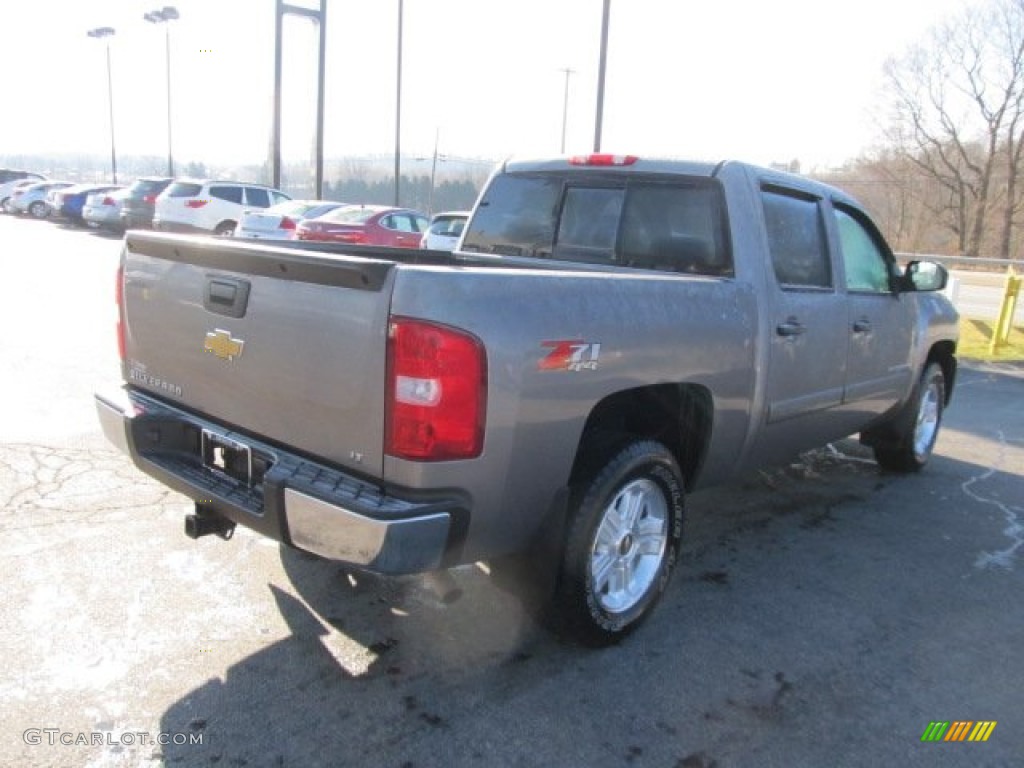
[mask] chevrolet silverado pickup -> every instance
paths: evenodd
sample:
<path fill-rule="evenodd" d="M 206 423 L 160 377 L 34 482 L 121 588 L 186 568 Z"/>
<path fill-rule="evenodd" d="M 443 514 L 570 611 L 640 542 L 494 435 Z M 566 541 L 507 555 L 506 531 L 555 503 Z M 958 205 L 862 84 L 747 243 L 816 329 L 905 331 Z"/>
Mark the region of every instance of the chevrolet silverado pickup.
<path fill-rule="evenodd" d="M 95 398 L 104 433 L 144 471 L 196 502 L 184 525 L 189 536 L 230 535 L 239 523 L 290 546 L 381 574 L 419 574 L 488 559 L 519 558 L 550 574 L 549 604 L 565 628 L 589 644 L 611 643 L 639 625 L 662 594 L 680 551 L 686 493 L 857 432 L 885 471 L 919 471 L 931 455 L 956 375 L 957 314 L 941 292 L 947 273 L 933 262 L 898 263 L 867 212 L 847 193 L 808 179 L 731 161 L 711 164 L 606 155 L 503 163 L 485 185 L 455 253 L 309 244 L 250 244 L 221 238 L 128 232 L 116 283 L 124 389 Z"/>

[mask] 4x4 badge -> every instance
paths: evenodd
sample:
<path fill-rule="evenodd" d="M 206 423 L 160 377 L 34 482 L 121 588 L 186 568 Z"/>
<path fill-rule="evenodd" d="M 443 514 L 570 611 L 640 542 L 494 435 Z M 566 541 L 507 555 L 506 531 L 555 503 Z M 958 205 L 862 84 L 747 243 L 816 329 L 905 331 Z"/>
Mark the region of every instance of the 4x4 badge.
<path fill-rule="evenodd" d="M 204 345 L 204 350 L 222 359 L 232 361 L 236 358 L 241 356 L 244 345 L 244 341 L 240 339 L 236 339 L 231 336 L 230 332 L 221 329 L 217 329 L 206 334 Z"/>

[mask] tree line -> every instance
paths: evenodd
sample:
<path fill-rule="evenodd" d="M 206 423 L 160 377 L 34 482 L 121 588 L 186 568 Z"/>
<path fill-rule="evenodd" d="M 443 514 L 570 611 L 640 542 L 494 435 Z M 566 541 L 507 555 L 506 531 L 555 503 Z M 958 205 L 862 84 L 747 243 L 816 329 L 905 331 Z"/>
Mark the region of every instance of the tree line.
<path fill-rule="evenodd" d="M 1024 0 L 987 0 L 945 20 L 899 57 L 893 57 L 884 65 L 884 98 L 889 113 L 882 118 L 886 141 L 879 151 L 851 162 L 840 170 L 819 176 L 852 192 L 871 209 L 895 250 L 979 257 L 1020 258 L 1024 247 L 1021 220 L 1024 162 Z"/>

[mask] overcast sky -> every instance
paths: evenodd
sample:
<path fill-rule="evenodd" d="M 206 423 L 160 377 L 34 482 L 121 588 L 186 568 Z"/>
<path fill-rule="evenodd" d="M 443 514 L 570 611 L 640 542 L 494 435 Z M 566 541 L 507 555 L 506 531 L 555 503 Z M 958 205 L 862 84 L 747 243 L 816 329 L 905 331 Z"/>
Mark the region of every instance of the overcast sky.
<path fill-rule="evenodd" d="M 883 62 L 919 40 L 940 19 L 959 12 L 972 0 L 706 0 L 612 0 L 603 150 L 713 160 L 728 157 L 764 163 L 800 160 L 804 169 L 838 164 L 870 147 L 877 137 L 876 118 Z M 438 135 L 440 152 L 469 158 L 556 154 L 560 151 L 566 67 L 576 71 L 570 78 L 567 152 L 589 151 L 593 143 L 602 0 L 405 0 L 402 135 L 403 153 L 429 155 Z M 0 152 L 109 151 L 104 44 L 85 35 L 92 27 L 111 26 L 116 141 L 119 154 L 166 154 L 165 30 L 142 20 L 144 12 L 163 5 L 145 0 L 3 0 L 0 4 L 4 77 L 1 86 Z M 170 26 L 174 152 L 177 161 L 261 163 L 267 155 L 272 104 L 274 0 L 176 0 L 181 19 Z M 328 0 L 326 153 L 330 156 L 393 152 L 398 0 Z M 291 17 L 286 24 L 285 160 L 308 158 L 314 132 L 316 39 L 312 22 Z"/>

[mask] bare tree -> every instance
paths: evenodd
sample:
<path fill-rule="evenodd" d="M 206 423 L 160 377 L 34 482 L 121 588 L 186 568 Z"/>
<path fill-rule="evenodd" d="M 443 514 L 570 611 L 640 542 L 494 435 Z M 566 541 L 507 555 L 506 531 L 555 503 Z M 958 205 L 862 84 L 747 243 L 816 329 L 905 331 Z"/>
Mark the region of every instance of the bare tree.
<path fill-rule="evenodd" d="M 899 152 L 941 190 L 940 203 L 933 210 L 955 234 L 960 252 L 968 256 L 978 256 L 984 241 L 991 208 L 996 198 L 1003 207 L 1002 230 L 998 248 L 1001 255 L 1009 255 L 1013 234 L 1024 139 L 1024 0 L 991 0 L 986 5 L 973 7 L 933 29 L 925 41 L 909 50 L 902 58 L 888 60 L 884 71 L 893 108 L 890 136 Z M 994 194 L 993 184 L 1000 164 L 1005 172 L 1005 189 Z"/>

